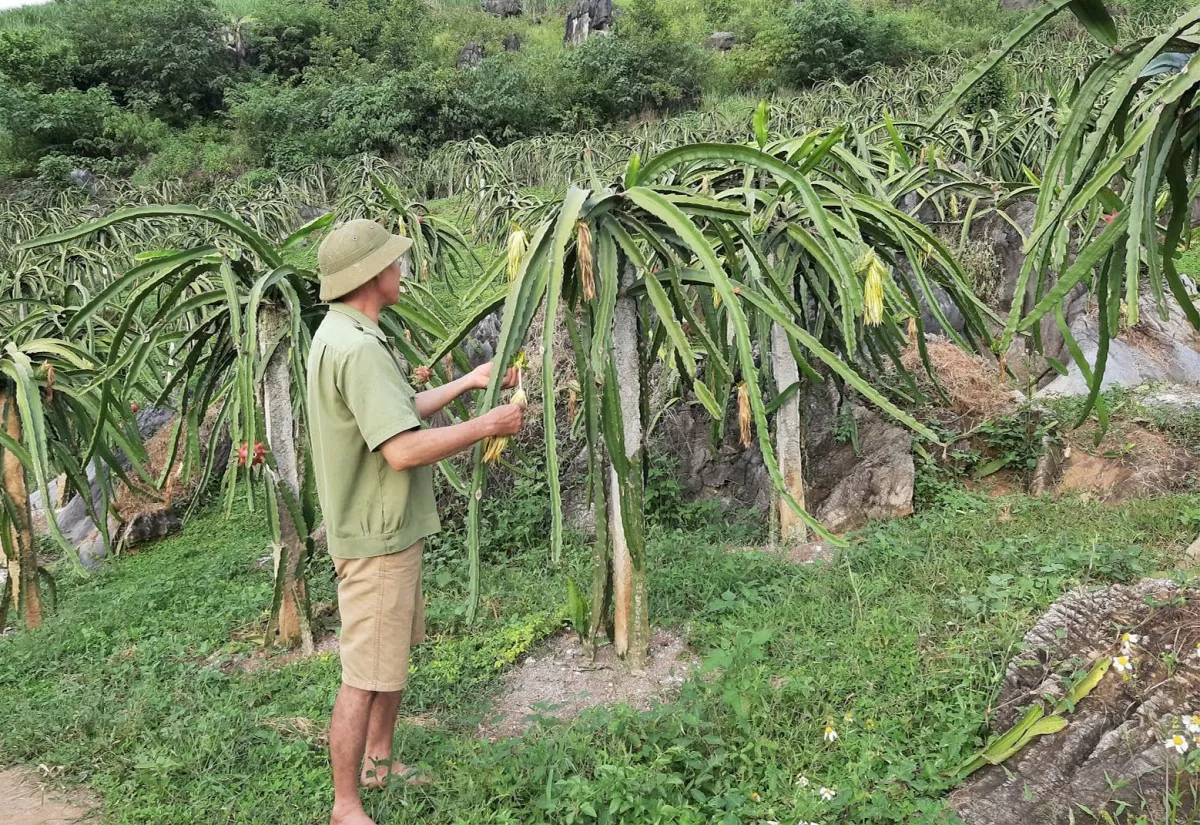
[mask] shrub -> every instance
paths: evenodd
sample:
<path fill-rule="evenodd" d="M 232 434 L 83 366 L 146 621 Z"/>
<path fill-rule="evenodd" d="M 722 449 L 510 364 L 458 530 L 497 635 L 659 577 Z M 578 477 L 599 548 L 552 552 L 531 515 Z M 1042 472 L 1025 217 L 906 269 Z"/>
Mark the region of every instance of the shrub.
<path fill-rule="evenodd" d="M 964 111 L 972 113 L 981 112 L 991 109 L 1002 111 L 1008 108 L 1013 99 L 1015 82 L 1012 71 L 1007 63 L 1001 62 L 986 74 L 979 81 L 962 99 L 961 107 Z"/>
<path fill-rule="evenodd" d="M 784 17 L 785 31 L 781 42 L 780 74 L 783 81 L 796 87 L 803 87 L 822 81 L 837 78 L 852 80 L 862 76 L 876 65 L 896 63 L 911 51 L 901 28 L 893 17 L 857 7 L 848 0 L 807 0 L 802 4 L 793 6 Z"/>
<path fill-rule="evenodd" d="M 84 92 L 74 89 L 64 89 L 45 94 L 37 93 L 35 86 L 19 86 L 0 80 L 0 109 L 8 114 L 6 128 L 13 154 L 33 162 L 46 153 L 73 154 L 105 154 L 101 141 L 106 120 L 118 111 L 111 94 L 105 87 L 97 87 Z"/>
<path fill-rule="evenodd" d="M 254 21 L 249 34 L 250 48 L 259 68 L 284 79 L 296 77 L 311 63 L 315 39 L 321 34 L 326 12 L 321 4 L 287 0 L 264 0 L 255 10 Z"/>
<path fill-rule="evenodd" d="M 247 83 L 229 90 L 229 118 L 239 139 L 247 148 L 256 163 L 281 168 L 295 168 L 307 165 L 328 155 L 328 138 L 324 131 L 324 111 L 330 97 L 329 89 L 321 84 L 307 82 L 299 86 L 290 86 L 272 80 L 265 83 Z"/>
<path fill-rule="evenodd" d="M 64 25 L 78 59 L 77 84 L 83 88 L 107 85 L 117 100 L 125 104 L 138 103 L 165 120 L 180 123 L 221 109 L 222 91 L 228 82 L 229 60 L 220 37 L 220 21 L 212 0 L 145 0 L 134 4 L 125 0 L 77 0 L 64 6 Z"/>
<path fill-rule="evenodd" d="M 133 177 L 133 183 L 141 185 L 172 178 L 185 178 L 197 175 L 228 176 L 244 168 L 246 152 L 234 144 L 233 136 L 214 125 L 200 124 L 183 131 L 172 134 L 163 141 L 161 146 L 148 163 L 138 170 Z"/>
<path fill-rule="evenodd" d="M 42 92 L 54 91 L 70 85 L 71 63 L 69 52 L 65 43 L 55 40 L 45 28 L 29 28 L 0 30 L 0 74 L 6 75 L 13 83 L 22 85 L 31 84 Z"/>
<path fill-rule="evenodd" d="M 693 104 L 699 99 L 703 83 L 709 74 L 708 56 L 696 45 L 673 39 L 654 0 L 635 0 L 618 25 L 615 36 L 591 38 L 568 54 L 567 65 L 573 76 L 573 87 L 568 99 L 573 103 L 579 126 L 628 118 L 648 110 L 665 111 Z"/>

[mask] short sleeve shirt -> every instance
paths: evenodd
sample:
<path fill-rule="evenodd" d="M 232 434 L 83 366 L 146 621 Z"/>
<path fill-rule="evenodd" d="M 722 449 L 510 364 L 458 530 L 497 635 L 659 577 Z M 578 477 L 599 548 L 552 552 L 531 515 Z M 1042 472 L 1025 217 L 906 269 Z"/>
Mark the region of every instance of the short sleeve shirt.
<path fill-rule="evenodd" d="M 421 427 L 414 392 L 404 378 L 400 362 L 378 325 L 354 308 L 335 302 L 314 335 L 307 365 L 307 398 L 315 480 L 327 530 L 330 555 L 340 558 L 364 558 L 400 552 L 440 529 L 430 465 L 395 472 L 378 449 L 395 435 Z"/>

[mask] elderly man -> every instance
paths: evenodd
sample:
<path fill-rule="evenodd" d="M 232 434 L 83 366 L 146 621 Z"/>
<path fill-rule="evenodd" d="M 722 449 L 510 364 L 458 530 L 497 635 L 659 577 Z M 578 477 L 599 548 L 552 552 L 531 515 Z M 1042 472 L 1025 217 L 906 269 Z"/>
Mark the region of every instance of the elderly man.
<path fill-rule="evenodd" d="M 340 645 L 343 680 L 332 714 L 330 741 L 335 798 L 330 825 L 374 825 L 360 802 L 359 785 L 379 785 L 390 776 L 409 774 L 407 767 L 390 762 L 397 711 L 407 679 L 410 648 L 425 638 L 421 578 L 423 540 L 440 529 L 434 494 L 432 464 L 465 450 L 486 437 L 515 435 L 523 424 L 523 407 L 511 403 L 458 425 L 422 430 L 421 423 L 463 393 L 488 386 L 492 364 L 486 364 L 451 383 L 417 394 L 408 386 L 398 359 L 378 325 L 379 313 L 399 300 L 411 240 L 390 234 L 371 220 L 354 220 L 336 227 L 319 249 L 320 297 L 331 305 L 313 339 L 307 370 L 307 399 L 316 483 L 338 579 L 338 597 L 342 626 Z M 509 371 L 504 386 L 515 384 L 515 371 Z"/>

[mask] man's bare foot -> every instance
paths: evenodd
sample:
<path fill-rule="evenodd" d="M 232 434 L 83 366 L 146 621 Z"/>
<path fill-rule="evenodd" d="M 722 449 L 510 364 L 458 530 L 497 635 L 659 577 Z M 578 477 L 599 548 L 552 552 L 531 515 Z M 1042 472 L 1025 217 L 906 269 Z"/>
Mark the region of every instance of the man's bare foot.
<path fill-rule="evenodd" d="M 374 789 L 386 787 L 389 781 L 402 779 L 408 784 L 414 786 L 432 784 L 431 778 L 400 762 L 386 760 L 377 762 L 368 758 L 360 778 L 360 783 L 363 788 Z"/>
<path fill-rule="evenodd" d="M 361 804 L 349 805 L 341 807 L 335 804 L 330 820 L 330 825 L 377 825 L 365 812 Z"/>

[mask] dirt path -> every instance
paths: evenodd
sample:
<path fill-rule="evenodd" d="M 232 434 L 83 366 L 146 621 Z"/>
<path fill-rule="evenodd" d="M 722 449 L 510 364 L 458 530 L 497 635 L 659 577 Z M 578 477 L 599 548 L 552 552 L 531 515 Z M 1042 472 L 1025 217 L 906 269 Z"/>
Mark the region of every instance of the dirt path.
<path fill-rule="evenodd" d="M 76 791 L 68 795 L 45 789 L 36 773 L 22 768 L 0 769 L 0 819 L 6 825 L 93 825 L 100 820 L 95 814 L 99 806 L 95 800 L 89 799 L 86 791 Z"/>

